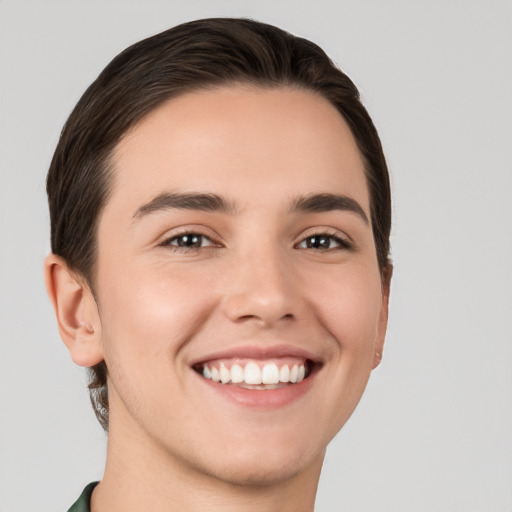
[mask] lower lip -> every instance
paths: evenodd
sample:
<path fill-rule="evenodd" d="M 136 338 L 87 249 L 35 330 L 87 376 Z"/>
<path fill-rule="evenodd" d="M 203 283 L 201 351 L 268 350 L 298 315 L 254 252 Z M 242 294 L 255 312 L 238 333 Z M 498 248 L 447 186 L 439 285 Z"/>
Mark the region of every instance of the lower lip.
<path fill-rule="evenodd" d="M 243 388 L 233 385 L 219 383 L 209 379 L 204 378 L 198 374 L 198 378 L 211 390 L 225 399 L 232 401 L 241 406 L 266 410 L 280 408 L 292 403 L 304 396 L 311 388 L 316 371 L 299 383 L 293 384 L 280 388 L 275 389 L 257 390 Z"/>

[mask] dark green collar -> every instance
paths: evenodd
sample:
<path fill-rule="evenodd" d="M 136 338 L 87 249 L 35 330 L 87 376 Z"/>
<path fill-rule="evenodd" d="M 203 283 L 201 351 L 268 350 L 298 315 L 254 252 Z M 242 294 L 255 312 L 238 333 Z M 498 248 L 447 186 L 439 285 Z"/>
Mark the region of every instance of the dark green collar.
<path fill-rule="evenodd" d="M 93 490 L 98 483 L 99 482 L 93 482 L 86 486 L 82 493 L 78 499 L 71 507 L 67 512 L 90 512 L 90 501 Z"/>

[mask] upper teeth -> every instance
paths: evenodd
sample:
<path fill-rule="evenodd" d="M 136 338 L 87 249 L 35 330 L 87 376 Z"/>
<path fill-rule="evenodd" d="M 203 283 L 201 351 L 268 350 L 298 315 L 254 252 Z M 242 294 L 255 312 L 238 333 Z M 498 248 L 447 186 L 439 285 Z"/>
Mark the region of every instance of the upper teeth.
<path fill-rule="evenodd" d="M 267 363 L 261 366 L 254 362 L 248 362 L 245 367 L 239 364 L 234 364 L 228 369 L 224 363 L 220 363 L 219 367 L 204 365 L 202 375 L 207 379 L 226 384 L 230 382 L 234 384 L 241 383 L 252 385 L 268 384 L 291 383 L 301 382 L 305 376 L 305 364 L 296 364 L 292 365 L 284 364 L 279 368 L 277 364 L 273 363 Z"/>

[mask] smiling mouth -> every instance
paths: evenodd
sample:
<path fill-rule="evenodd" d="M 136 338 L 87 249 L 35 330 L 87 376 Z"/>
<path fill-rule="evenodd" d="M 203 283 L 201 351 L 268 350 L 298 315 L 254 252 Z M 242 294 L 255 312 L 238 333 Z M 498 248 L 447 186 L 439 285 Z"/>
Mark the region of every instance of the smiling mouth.
<path fill-rule="evenodd" d="M 281 358 L 272 360 L 237 359 L 233 360 L 218 360 L 197 364 L 192 368 L 205 379 L 221 384 L 254 390 L 267 390 L 283 388 L 297 384 L 309 377 L 317 365 L 311 360 L 299 358 Z"/>

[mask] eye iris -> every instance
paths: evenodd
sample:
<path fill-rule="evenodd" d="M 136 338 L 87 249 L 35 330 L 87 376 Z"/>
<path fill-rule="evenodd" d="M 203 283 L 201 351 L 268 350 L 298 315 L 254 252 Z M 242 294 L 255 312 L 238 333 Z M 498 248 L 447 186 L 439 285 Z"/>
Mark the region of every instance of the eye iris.
<path fill-rule="evenodd" d="M 324 236 L 312 236 L 314 237 L 310 237 L 307 241 L 307 247 L 309 248 L 322 249 L 328 249 L 330 246 L 330 237 Z"/>
<path fill-rule="evenodd" d="M 178 246 L 183 247 L 200 247 L 201 245 L 202 236 L 200 235 L 191 234 L 189 235 L 184 235 L 180 236 L 177 240 Z"/>

